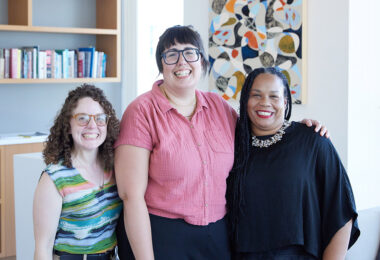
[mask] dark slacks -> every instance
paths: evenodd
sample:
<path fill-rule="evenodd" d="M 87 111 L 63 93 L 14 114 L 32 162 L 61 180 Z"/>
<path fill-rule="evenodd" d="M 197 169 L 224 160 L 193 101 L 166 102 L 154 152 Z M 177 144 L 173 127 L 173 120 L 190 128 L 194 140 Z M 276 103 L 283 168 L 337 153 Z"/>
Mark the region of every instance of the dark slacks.
<path fill-rule="evenodd" d="M 181 219 L 171 219 L 150 214 L 154 255 L 156 260 L 214 260 L 230 260 L 231 256 L 227 232 L 226 220 L 222 219 L 206 226 L 198 226 L 189 224 Z M 117 228 L 118 250 L 120 260 L 127 260 L 134 259 L 134 257 L 125 232 L 123 217 L 121 214 Z"/>

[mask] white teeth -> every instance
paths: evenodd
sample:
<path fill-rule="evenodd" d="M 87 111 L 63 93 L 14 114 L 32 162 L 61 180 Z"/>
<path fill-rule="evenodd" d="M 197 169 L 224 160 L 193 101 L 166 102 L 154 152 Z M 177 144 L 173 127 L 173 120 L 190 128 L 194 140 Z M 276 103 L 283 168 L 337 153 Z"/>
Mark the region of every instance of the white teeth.
<path fill-rule="evenodd" d="M 98 134 L 84 134 L 83 137 L 87 139 L 93 139 L 98 137 Z"/>
<path fill-rule="evenodd" d="M 190 70 L 181 70 L 183 71 L 178 71 L 174 73 L 176 76 L 188 76 L 190 74 Z"/>
<path fill-rule="evenodd" d="M 271 112 L 258 111 L 258 113 L 257 111 L 258 115 L 265 116 L 270 116 L 271 114 Z"/>

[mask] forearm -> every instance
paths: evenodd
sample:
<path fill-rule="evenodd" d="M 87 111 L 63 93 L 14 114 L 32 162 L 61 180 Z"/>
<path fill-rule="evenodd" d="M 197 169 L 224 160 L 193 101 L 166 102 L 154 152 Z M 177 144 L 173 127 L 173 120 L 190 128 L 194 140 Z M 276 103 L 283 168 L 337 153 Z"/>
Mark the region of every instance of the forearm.
<path fill-rule="evenodd" d="M 149 215 L 146 204 L 144 199 L 136 199 L 134 200 L 124 200 L 124 220 L 126 232 L 134 255 L 137 260 L 147 260 L 154 259 L 151 230 L 150 220 Z"/>
<path fill-rule="evenodd" d="M 34 255 L 34 260 L 52 260 L 53 258 L 53 247 L 48 245 L 41 245 L 40 243 L 36 242 L 35 250 Z"/>
<path fill-rule="evenodd" d="M 340 229 L 337 232 L 333 237 L 323 253 L 323 260 L 344 260 L 346 255 L 350 238 L 350 235 L 352 227 L 352 220 L 350 220 Z"/>

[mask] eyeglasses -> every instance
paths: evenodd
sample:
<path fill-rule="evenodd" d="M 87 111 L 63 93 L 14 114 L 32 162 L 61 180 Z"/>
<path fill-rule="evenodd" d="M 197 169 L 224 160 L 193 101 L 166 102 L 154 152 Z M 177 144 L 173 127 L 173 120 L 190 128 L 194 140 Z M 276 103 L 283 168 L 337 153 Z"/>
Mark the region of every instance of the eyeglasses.
<path fill-rule="evenodd" d="M 178 63 L 179 58 L 181 52 L 184 58 L 187 62 L 195 62 L 199 60 L 200 53 L 199 49 L 195 48 L 186 48 L 183 50 L 173 50 L 175 49 L 169 50 L 161 54 L 162 57 L 166 65 L 171 65 Z"/>
<path fill-rule="evenodd" d="M 109 117 L 108 115 L 103 113 L 94 115 L 92 115 L 84 113 L 80 113 L 73 115 L 73 119 L 74 118 L 76 123 L 81 126 L 87 126 L 92 118 L 93 118 L 97 126 L 103 126 L 107 125 Z"/>

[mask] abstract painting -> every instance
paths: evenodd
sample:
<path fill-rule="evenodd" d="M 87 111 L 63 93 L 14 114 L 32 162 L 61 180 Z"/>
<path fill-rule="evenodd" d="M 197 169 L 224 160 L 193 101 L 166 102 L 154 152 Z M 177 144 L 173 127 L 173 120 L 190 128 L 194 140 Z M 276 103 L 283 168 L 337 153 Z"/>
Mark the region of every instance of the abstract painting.
<path fill-rule="evenodd" d="M 258 67 L 278 67 L 287 78 L 292 95 L 293 103 L 300 104 L 304 102 L 306 76 L 305 67 L 305 57 L 303 57 L 304 43 L 303 27 L 305 23 L 304 15 L 305 5 L 304 0 L 209 0 L 210 5 L 209 14 L 209 59 L 210 63 L 209 80 L 209 86 L 210 90 L 218 93 L 235 107 L 238 105 L 241 89 L 247 74 Z"/>

